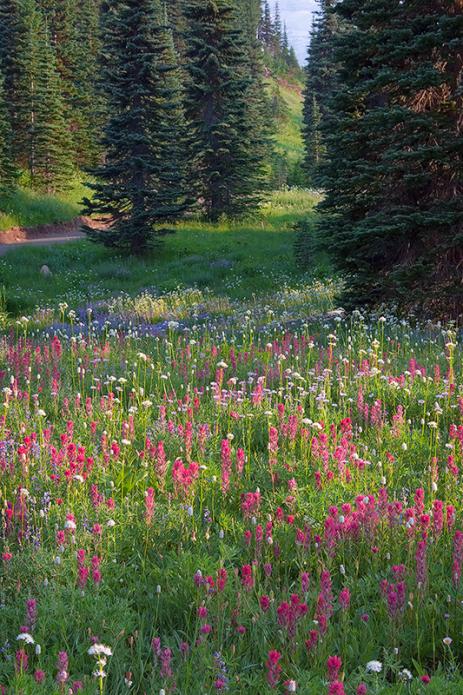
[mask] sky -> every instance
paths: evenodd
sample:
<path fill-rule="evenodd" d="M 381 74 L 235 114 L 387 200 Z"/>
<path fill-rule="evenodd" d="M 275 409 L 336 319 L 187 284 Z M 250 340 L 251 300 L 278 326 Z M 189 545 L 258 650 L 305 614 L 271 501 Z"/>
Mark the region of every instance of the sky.
<path fill-rule="evenodd" d="M 282 20 L 286 22 L 290 41 L 296 50 L 299 61 L 302 65 L 305 62 L 307 49 L 308 37 L 311 25 L 312 12 L 316 9 L 317 4 L 316 0 L 279 0 L 280 9 Z M 273 11 L 274 1 L 271 0 L 270 3 Z"/>

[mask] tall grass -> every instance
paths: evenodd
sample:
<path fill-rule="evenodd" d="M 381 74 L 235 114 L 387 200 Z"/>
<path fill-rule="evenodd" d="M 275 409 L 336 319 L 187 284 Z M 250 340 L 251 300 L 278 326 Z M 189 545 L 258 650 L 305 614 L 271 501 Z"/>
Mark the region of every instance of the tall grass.
<path fill-rule="evenodd" d="M 36 193 L 27 189 L 19 188 L 10 196 L 0 196 L 0 231 L 4 231 L 14 227 L 29 227 L 46 224 L 68 221 L 79 215 L 81 210 L 80 201 L 87 190 L 82 183 L 76 180 L 71 185 L 67 192 L 59 196 Z"/>

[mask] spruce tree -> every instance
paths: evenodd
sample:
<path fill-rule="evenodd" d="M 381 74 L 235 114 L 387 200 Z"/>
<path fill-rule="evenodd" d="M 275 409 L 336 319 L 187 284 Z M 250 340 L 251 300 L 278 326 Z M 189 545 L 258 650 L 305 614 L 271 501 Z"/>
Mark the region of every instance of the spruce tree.
<path fill-rule="evenodd" d="M 65 103 L 61 92 L 62 82 L 58 71 L 54 49 L 50 42 L 46 26 L 44 26 L 42 35 L 38 37 L 39 43 L 38 48 L 37 77 L 33 87 L 34 91 L 33 119 L 31 123 L 31 174 L 33 186 L 49 193 L 55 193 L 66 189 L 73 176 L 72 149 L 72 143 L 65 116 Z"/>
<path fill-rule="evenodd" d="M 275 57 L 280 57 L 281 53 L 282 41 L 283 37 L 282 32 L 282 24 L 280 10 L 278 1 L 275 3 L 274 16 L 272 30 L 273 45 L 272 47 L 273 53 Z"/>
<path fill-rule="evenodd" d="M 9 194 L 14 189 L 17 175 L 13 162 L 12 153 L 12 134 L 10 120 L 10 116 L 5 99 L 4 78 L 0 72 L 0 194 Z"/>
<path fill-rule="evenodd" d="M 18 47 L 20 43 L 21 28 L 21 17 L 19 5 L 19 0 L 0 0 L 0 71 L 2 72 L 4 81 L 4 96 L 12 123 L 15 116 L 18 97 L 18 86 L 20 71 L 18 57 Z"/>
<path fill-rule="evenodd" d="M 265 0 L 263 5 L 261 19 L 259 27 L 259 37 L 265 48 L 268 52 L 270 49 L 272 44 L 273 34 L 273 28 L 271 12 L 269 1 Z"/>
<path fill-rule="evenodd" d="M 107 101 L 109 117 L 102 142 L 106 155 L 104 164 L 91 171 L 96 178 L 96 183 L 90 185 L 94 192 L 93 199 L 85 201 L 85 212 L 107 219 L 110 228 L 86 229 L 90 239 L 138 253 L 153 245 L 166 231 L 165 223 L 177 220 L 185 210 L 183 147 L 184 129 L 178 73 L 172 38 L 158 0 L 120 0 L 104 3 L 102 86 Z"/>
<path fill-rule="evenodd" d="M 308 181 L 313 185 L 319 185 L 319 170 L 326 153 L 322 126 L 329 116 L 331 99 L 338 87 L 338 73 L 335 56 L 336 39 L 343 27 L 339 17 L 333 11 L 333 0 L 319 0 L 319 9 L 315 16 L 310 36 L 306 69 L 306 75 L 304 95 L 303 128 L 305 147 L 305 154 L 304 167 Z"/>
<path fill-rule="evenodd" d="M 189 74 L 186 92 L 186 112 L 191 134 L 191 156 L 193 167 L 192 179 L 197 183 L 197 197 L 202 203 L 203 210 L 209 219 L 216 220 L 222 215 L 236 216 L 255 206 L 260 199 L 263 186 L 263 165 L 261 148 L 254 146 L 254 136 L 259 137 L 261 124 L 252 122 L 256 104 L 252 98 L 253 79 L 251 74 L 245 38 L 239 23 L 235 7 L 226 0 L 191 0 L 185 10 L 189 24 L 187 65 Z"/>
<path fill-rule="evenodd" d="M 62 94 L 62 82 L 58 72 L 55 52 L 50 40 L 47 24 L 41 12 L 33 0 L 24 0 L 21 4 L 21 22 L 23 28 L 18 46 L 18 61 L 19 69 L 17 114 L 14 123 L 14 147 L 19 165 L 28 174 L 30 185 L 38 190 L 45 190 L 51 193 L 65 189 L 72 175 L 72 164 L 71 145 L 68 125 L 65 119 L 65 106 Z"/>
<path fill-rule="evenodd" d="M 328 157 L 322 177 L 327 197 L 320 207 L 324 213 L 320 227 L 320 236 L 333 253 L 339 268 L 349 274 L 349 295 L 357 301 L 381 302 L 389 299 L 451 312 L 463 307 L 463 176 L 462 78 L 463 20 L 460 1 L 454 0 L 409 0 L 405 3 L 392 3 L 388 0 L 346 0 L 335 5 L 335 12 L 351 26 L 338 40 L 337 59 L 341 65 L 340 88 L 333 100 L 326 138 Z"/>

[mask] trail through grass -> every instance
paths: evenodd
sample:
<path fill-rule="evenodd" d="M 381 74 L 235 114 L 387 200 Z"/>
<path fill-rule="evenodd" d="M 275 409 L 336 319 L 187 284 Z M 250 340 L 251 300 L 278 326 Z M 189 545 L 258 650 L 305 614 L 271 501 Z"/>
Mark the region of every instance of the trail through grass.
<path fill-rule="evenodd" d="M 5 288 L 7 308 L 12 316 L 30 313 L 37 304 L 55 306 L 64 301 L 75 307 L 89 301 L 96 301 L 122 292 L 133 295 L 145 289 L 159 293 L 169 292 L 178 287 L 208 289 L 219 295 L 240 299 L 304 282 L 309 278 L 296 267 L 293 253 L 294 225 L 302 216 L 314 216 L 313 208 L 317 200 L 316 195 L 306 191 L 277 192 L 255 217 L 237 223 L 225 222 L 212 225 L 193 220 L 182 223 L 175 234 L 167 237 L 164 247 L 159 252 L 139 258 L 129 258 L 117 252 L 83 241 L 56 246 L 24 247 L 13 250 L 0 260 L 0 285 Z M 317 266 L 318 277 L 325 277 L 330 270 L 320 262 Z M 43 277 L 39 270 L 46 263 L 52 272 L 52 277 Z"/>

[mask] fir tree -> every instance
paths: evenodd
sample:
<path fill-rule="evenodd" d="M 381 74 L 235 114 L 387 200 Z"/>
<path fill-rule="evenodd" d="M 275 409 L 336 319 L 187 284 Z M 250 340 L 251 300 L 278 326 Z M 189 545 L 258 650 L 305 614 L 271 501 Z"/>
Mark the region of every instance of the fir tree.
<path fill-rule="evenodd" d="M 55 54 L 54 50 L 50 43 L 48 32 L 44 25 L 42 33 L 38 38 L 37 76 L 33 87 L 34 91 L 33 118 L 31 122 L 31 151 L 30 168 L 32 185 L 49 193 L 54 193 L 66 189 L 73 175 L 72 152 L 72 143 L 65 116 L 65 103 L 61 92 L 62 82 L 58 72 Z"/>
<path fill-rule="evenodd" d="M 95 230 L 86 229 L 91 239 L 139 253 L 151 246 L 166 232 L 165 223 L 177 220 L 185 210 L 183 147 L 184 128 L 178 72 L 171 34 L 157 0 L 120 0 L 104 3 L 102 85 L 108 104 L 109 119 L 105 127 L 102 144 L 106 152 L 105 163 L 92 172 L 98 181 L 90 186 L 94 192 L 92 200 L 85 200 L 86 213 L 108 218 L 110 228 Z"/>
<path fill-rule="evenodd" d="M 261 124 L 253 122 L 255 103 L 252 97 L 253 81 L 245 39 L 234 6 L 226 0 L 191 0 L 185 10 L 189 23 L 188 46 L 188 73 L 186 111 L 191 133 L 191 147 L 193 167 L 193 178 L 197 183 L 197 198 L 202 201 L 204 211 L 210 219 L 217 220 L 220 216 L 241 214 L 258 203 L 263 185 L 262 150 L 254 145 L 254 137 L 259 137 Z"/>
<path fill-rule="evenodd" d="M 320 6 L 315 18 L 311 31 L 306 70 L 306 78 L 304 96 L 303 129 L 305 145 L 305 159 L 304 166 L 308 180 L 313 184 L 317 185 L 320 165 L 324 158 L 326 151 L 322 127 L 330 112 L 330 101 L 338 86 L 338 75 L 335 57 L 335 41 L 341 30 L 341 23 L 339 17 L 332 11 L 333 0 L 319 0 Z"/>
<path fill-rule="evenodd" d="M 17 173 L 13 164 L 12 153 L 12 134 L 10 120 L 10 116 L 5 99 L 4 78 L 0 72 L 0 194 L 8 194 L 14 189 Z"/>
<path fill-rule="evenodd" d="M 186 53 L 186 39 L 187 27 L 184 9 L 186 0 L 171 0 L 166 6 L 168 16 L 168 20 L 172 31 L 174 42 L 176 52 L 182 63 Z"/>
<path fill-rule="evenodd" d="M 19 0 L 0 0 L 0 71 L 2 72 L 4 81 L 4 96 L 12 123 L 15 116 L 18 94 L 18 86 L 20 71 L 18 59 L 18 47 L 20 43 L 21 30 L 22 30 L 19 4 Z"/>
<path fill-rule="evenodd" d="M 358 301 L 380 302 L 393 298 L 408 304 L 424 305 L 445 311 L 461 309 L 463 302 L 463 225 L 463 137 L 461 80 L 463 72 L 463 15 L 458 0 L 410 0 L 405 3 L 392 3 L 387 0 L 346 0 L 336 5 L 336 11 L 351 27 L 339 39 L 337 57 L 341 66 L 341 86 L 333 101 L 326 139 L 329 157 L 324 169 L 323 183 L 326 191 L 320 235 L 333 252 L 339 267 L 350 274 L 349 294 Z"/>
<path fill-rule="evenodd" d="M 281 56 L 282 41 L 283 37 L 282 32 L 282 24 L 279 5 L 277 1 L 275 4 L 273 24 L 272 26 L 273 42 L 273 54 L 277 57 Z"/>
<path fill-rule="evenodd" d="M 14 124 L 14 143 L 15 153 L 19 164 L 23 170 L 28 172 L 30 183 L 35 188 L 52 192 L 62 190 L 67 186 L 72 173 L 71 145 L 68 128 L 64 115 L 65 110 L 61 79 L 58 73 L 54 49 L 50 41 L 47 25 L 34 0 L 22 0 L 20 19 L 22 26 L 18 48 L 18 60 L 19 74 L 17 90 L 18 98 L 16 117 Z"/>
<path fill-rule="evenodd" d="M 261 19 L 259 27 L 259 37 L 264 46 L 269 51 L 272 45 L 273 33 L 273 26 L 270 5 L 268 1 L 269 0 L 265 0 L 263 5 Z"/>

